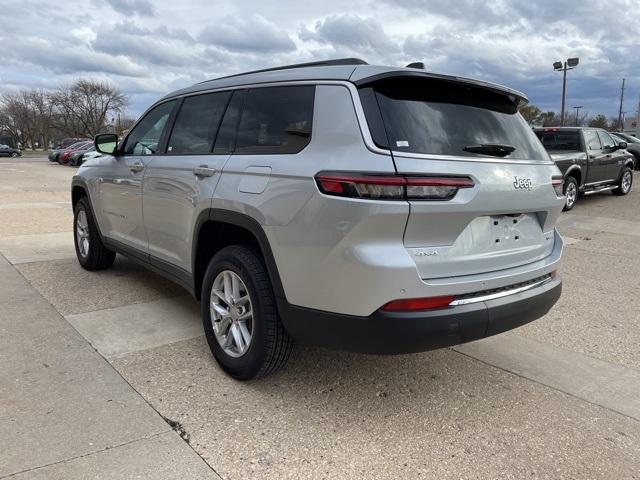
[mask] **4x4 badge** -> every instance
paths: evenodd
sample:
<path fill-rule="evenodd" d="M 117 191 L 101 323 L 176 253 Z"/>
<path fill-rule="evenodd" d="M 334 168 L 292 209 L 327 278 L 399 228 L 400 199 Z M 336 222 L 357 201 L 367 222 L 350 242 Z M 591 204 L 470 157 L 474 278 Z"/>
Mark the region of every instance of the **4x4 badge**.
<path fill-rule="evenodd" d="M 515 189 L 522 189 L 531 190 L 533 186 L 532 180 L 529 178 L 519 178 L 516 176 L 514 176 L 514 180 L 513 184 Z"/>

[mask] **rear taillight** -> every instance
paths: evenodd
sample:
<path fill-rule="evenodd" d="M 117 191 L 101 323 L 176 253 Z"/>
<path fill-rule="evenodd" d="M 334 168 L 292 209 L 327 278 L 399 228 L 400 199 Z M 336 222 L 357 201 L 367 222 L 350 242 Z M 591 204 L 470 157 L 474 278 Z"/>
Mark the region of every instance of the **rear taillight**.
<path fill-rule="evenodd" d="M 321 172 L 314 176 L 321 192 L 328 195 L 367 199 L 406 200 L 449 200 L 454 197 L 460 188 L 470 188 L 474 187 L 474 181 L 468 177 L 444 176 L 410 176 L 335 172 Z"/>
<path fill-rule="evenodd" d="M 555 192 L 558 197 L 562 197 L 564 194 L 563 190 L 564 180 L 562 176 L 553 176 L 552 179 L 552 185 L 555 191 Z"/>
<path fill-rule="evenodd" d="M 392 311 L 396 312 L 409 311 L 419 311 L 439 309 L 446 307 L 454 300 L 455 296 L 442 296 L 438 297 L 433 297 L 406 299 L 394 300 L 380 307 L 384 311 Z"/>

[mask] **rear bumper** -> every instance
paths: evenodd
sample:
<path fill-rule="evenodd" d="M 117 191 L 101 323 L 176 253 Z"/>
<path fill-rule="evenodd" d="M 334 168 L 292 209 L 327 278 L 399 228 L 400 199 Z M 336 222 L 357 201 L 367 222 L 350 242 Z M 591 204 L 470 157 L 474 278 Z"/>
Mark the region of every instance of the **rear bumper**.
<path fill-rule="evenodd" d="M 560 276 L 534 289 L 496 299 L 431 311 L 404 313 L 377 311 L 367 317 L 337 314 L 290 305 L 283 300 L 278 305 L 283 324 L 290 335 L 298 341 L 337 349 L 363 353 L 394 354 L 420 352 L 464 343 L 497 334 L 526 324 L 546 314 L 560 297 L 562 286 Z"/>

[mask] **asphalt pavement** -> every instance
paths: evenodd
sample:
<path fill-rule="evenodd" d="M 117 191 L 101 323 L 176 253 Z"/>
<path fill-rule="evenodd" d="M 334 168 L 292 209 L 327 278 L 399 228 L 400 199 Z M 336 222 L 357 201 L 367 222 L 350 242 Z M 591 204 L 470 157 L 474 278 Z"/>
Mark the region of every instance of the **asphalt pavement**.
<path fill-rule="evenodd" d="M 210 478 L 239 479 L 397 478 L 474 479 L 513 478 L 640 479 L 640 217 L 640 187 L 624 198 L 605 194 L 581 198 L 572 212 L 562 214 L 559 228 L 567 243 L 561 273 L 565 282 L 562 298 L 548 315 L 515 331 L 455 348 L 404 356 L 369 356 L 297 346 L 287 367 L 275 375 L 245 384 L 226 377 L 213 361 L 203 335 L 196 302 L 179 287 L 119 256 L 111 270 L 87 273 L 78 266 L 73 247 L 69 183 L 75 169 L 36 159 L 0 159 L 0 478 Z"/>

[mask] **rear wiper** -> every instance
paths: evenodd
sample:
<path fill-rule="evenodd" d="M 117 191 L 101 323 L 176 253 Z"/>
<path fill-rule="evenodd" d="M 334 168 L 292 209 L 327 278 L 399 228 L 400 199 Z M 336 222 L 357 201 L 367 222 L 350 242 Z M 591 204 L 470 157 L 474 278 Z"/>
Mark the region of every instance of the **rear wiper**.
<path fill-rule="evenodd" d="M 516 147 L 506 144 L 480 144 L 476 145 L 470 145 L 463 148 L 463 150 L 468 152 L 500 157 L 506 156 L 516 150 Z"/>

